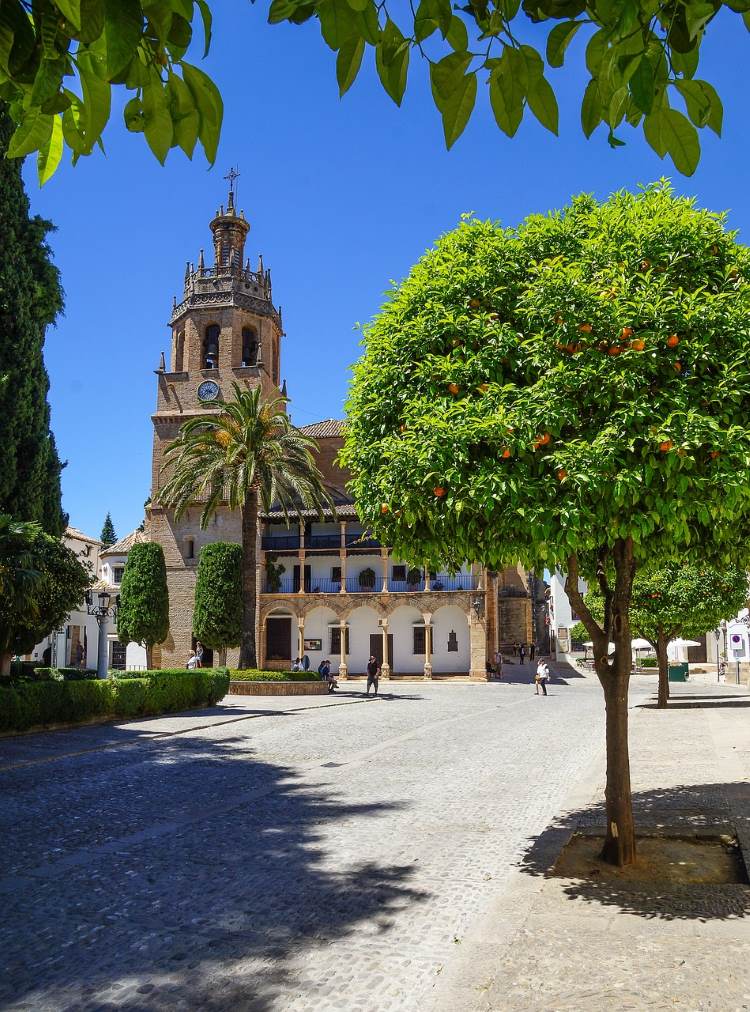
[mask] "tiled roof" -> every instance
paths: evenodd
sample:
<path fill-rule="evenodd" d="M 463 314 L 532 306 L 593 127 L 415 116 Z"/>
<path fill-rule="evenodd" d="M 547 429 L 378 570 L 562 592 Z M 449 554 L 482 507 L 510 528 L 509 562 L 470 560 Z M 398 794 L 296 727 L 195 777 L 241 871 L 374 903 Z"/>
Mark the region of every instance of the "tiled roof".
<path fill-rule="evenodd" d="M 301 432 L 314 438 L 323 438 L 343 435 L 345 421 L 337 419 L 330 418 L 301 427 Z"/>
<path fill-rule="evenodd" d="M 339 517 L 356 517 L 356 512 L 352 498 L 344 491 L 331 485 L 325 486 L 335 506 Z M 288 513 L 290 517 L 312 518 L 318 515 L 318 510 L 302 508 L 304 509 L 289 509 Z M 279 509 L 277 504 L 273 504 L 270 512 L 260 514 L 268 519 L 284 519 L 284 512 Z M 324 515 L 332 515 L 332 510 L 328 507 L 324 507 L 323 511 Z"/>
<path fill-rule="evenodd" d="M 88 543 L 97 545 L 102 543 L 99 539 L 93 538 L 87 535 L 75 527 L 69 525 L 65 531 L 65 536 Z"/>
<path fill-rule="evenodd" d="M 136 530 L 113 544 L 105 548 L 100 554 L 101 556 L 113 554 L 114 555 L 126 555 L 134 545 L 148 541 L 144 531 Z"/>

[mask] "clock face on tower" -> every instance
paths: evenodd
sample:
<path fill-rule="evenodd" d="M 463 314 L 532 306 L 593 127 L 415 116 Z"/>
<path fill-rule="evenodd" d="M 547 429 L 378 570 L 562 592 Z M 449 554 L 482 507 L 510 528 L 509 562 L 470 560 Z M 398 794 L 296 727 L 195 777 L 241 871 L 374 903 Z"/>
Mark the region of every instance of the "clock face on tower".
<path fill-rule="evenodd" d="M 199 400 L 204 401 L 211 401 L 216 399 L 220 393 L 219 385 L 214 380 L 206 380 L 200 384 L 197 391 Z"/>

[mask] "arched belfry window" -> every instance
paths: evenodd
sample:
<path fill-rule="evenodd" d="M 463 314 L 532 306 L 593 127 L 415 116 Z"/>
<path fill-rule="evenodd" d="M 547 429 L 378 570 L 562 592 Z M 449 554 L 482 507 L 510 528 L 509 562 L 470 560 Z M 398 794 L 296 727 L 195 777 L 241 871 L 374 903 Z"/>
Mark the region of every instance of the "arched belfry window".
<path fill-rule="evenodd" d="M 175 337 L 174 366 L 174 372 L 182 372 L 184 368 L 184 331 L 181 329 L 176 332 Z"/>
<path fill-rule="evenodd" d="M 220 327 L 217 325 L 211 325 L 206 328 L 203 344 L 203 357 L 202 368 L 207 369 L 218 368 Z"/>
<path fill-rule="evenodd" d="M 257 364 L 258 356 L 258 339 L 256 331 L 252 328 L 242 328 L 242 356 L 241 363 L 243 367 L 254 366 Z"/>

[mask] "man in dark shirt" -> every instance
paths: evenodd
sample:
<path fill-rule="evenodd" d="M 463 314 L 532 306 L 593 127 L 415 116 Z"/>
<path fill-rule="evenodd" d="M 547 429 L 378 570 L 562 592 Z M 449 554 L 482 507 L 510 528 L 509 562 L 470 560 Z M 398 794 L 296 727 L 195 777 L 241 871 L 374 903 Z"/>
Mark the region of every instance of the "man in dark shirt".
<path fill-rule="evenodd" d="M 374 686 L 374 695 L 377 696 L 378 692 L 378 688 L 380 665 L 375 656 L 371 654 L 367 666 L 367 678 L 366 695 L 369 695 L 371 685 Z"/>

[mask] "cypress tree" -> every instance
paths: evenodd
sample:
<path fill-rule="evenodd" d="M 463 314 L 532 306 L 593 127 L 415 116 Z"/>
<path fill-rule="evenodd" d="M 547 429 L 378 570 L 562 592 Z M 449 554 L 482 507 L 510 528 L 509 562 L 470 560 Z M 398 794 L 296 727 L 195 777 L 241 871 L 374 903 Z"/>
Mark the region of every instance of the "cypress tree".
<path fill-rule="evenodd" d="M 117 620 L 118 638 L 123 643 L 133 642 L 145 644 L 148 668 L 152 665 L 153 646 L 164 641 L 169 633 L 169 601 L 164 554 L 161 545 L 154 543 L 138 543 L 130 550 L 122 579 Z"/>
<path fill-rule="evenodd" d="M 240 645 L 242 634 L 242 546 L 234 543 L 217 542 L 202 547 L 197 573 L 193 619 L 193 632 L 197 639 L 210 648 L 219 650 L 219 666 L 225 666 L 227 647 Z"/>
<path fill-rule="evenodd" d="M 110 512 L 107 512 L 101 533 L 100 540 L 104 547 L 109 547 L 117 541 L 117 537 L 111 518 Z"/>
<path fill-rule="evenodd" d="M 61 507 L 60 474 L 62 467 L 49 426 L 50 414 L 47 398 L 49 382 L 43 359 L 43 349 L 46 327 L 54 321 L 64 305 L 58 270 L 52 262 L 46 236 L 53 226 L 37 216 L 30 218 L 29 205 L 21 177 L 21 159 L 6 159 L 5 154 L 13 128 L 4 103 L 0 102 L 0 233 L 3 243 L 3 252 L 0 258 L 0 375 L 6 377 L 0 385 L 0 510 L 20 520 L 39 522 L 49 534 L 60 536 L 68 520 Z"/>

